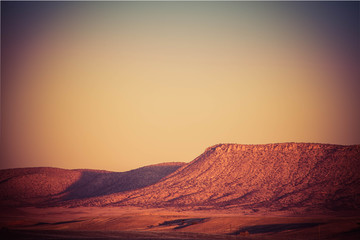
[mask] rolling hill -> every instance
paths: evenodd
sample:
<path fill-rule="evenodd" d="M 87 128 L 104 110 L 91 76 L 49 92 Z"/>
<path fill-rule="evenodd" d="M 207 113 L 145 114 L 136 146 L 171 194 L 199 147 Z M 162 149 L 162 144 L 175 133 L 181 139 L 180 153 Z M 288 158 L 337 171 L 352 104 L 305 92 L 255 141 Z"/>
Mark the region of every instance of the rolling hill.
<path fill-rule="evenodd" d="M 21 206 L 44 206 L 50 204 L 54 204 L 68 200 L 81 199 L 98 196 L 102 196 L 115 193 L 128 191 L 148 186 L 157 182 L 162 178 L 173 172 L 186 163 L 165 163 L 163 164 L 152 165 L 125 172 L 113 172 L 98 170 L 79 169 L 75 170 L 70 170 L 55 168 L 24 168 L 0 170 L 0 205 Z"/>

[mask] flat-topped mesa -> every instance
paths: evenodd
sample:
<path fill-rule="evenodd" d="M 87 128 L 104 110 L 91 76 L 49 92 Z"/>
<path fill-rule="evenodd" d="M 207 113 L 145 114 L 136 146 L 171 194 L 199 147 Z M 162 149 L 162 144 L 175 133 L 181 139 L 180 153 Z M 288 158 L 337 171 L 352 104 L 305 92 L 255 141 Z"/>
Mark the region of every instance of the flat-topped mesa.
<path fill-rule="evenodd" d="M 230 144 L 218 144 L 208 148 L 203 153 L 188 164 L 182 167 L 156 184 L 130 193 L 119 195 L 106 199 L 98 199 L 96 203 L 101 204 L 129 205 L 159 207 L 186 207 L 205 206 L 209 208 L 224 208 L 233 207 L 245 209 L 263 209 L 264 211 L 285 209 L 295 209 L 300 212 L 314 208 L 320 210 L 357 209 L 360 204 L 360 199 L 356 197 L 359 193 L 360 176 L 360 145 L 346 146 L 326 144 L 302 143 L 281 143 L 277 144 L 252 145 Z"/>
<path fill-rule="evenodd" d="M 338 145 L 330 144 L 308 143 L 297 143 L 291 142 L 289 143 L 260 144 L 217 144 L 207 148 L 203 154 L 192 161 L 195 162 L 201 160 L 199 159 L 208 158 L 211 156 L 216 157 L 219 159 L 221 155 L 227 156 L 234 155 L 238 156 L 238 157 L 249 154 L 253 157 L 257 156 L 259 153 L 261 158 L 262 157 L 269 155 L 280 157 L 284 154 L 293 154 L 293 159 L 294 161 L 298 160 L 300 156 L 309 155 L 313 155 L 316 159 L 316 155 L 329 155 L 330 158 L 332 153 L 340 154 L 348 152 L 360 152 L 360 145 Z"/>
<path fill-rule="evenodd" d="M 344 148 L 360 146 L 360 145 L 338 145 L 332 144 L 310 143 L 300 143 L 291 142 L 287 143 L 281 143 L 259 144 L 244 144 L 226 143 L 222 143 L 211 146 L 207 148 L 206 149 L 204 153 L 208 152 L 217 151 L 222 151 L 226 152 L 233 151 L 244 151 L 248 150 L 257 151 L 282 150 L 286 150 L 299 149 L 303 150 L 306 149 L 310 150 L 323 148 L 322 149 L 340 148 Z"/>
<path fill-rule="evenodd" d="M 287 162 L 310 162 L 314 163 L 324 158 L 342 157 L 339 155 L 359 153 L 360 145 L 347 146 L 326 144 L 310 143 L 277 143 L 273 144 L 255 144 L 251 145 L 239 144 L 217 144 L 206 149 L 205 152 L 196 158 L 188 165 L 183 168 L 188 170 L 194 167 L 201 169 L 209 168 L 211 165 L 215 165 L 220 168 L 225 168 L 230 167 L 234 169 L 242 167 L 242 164 L 249 163 L 254 163 L 261 161 L 264 165 L 266 161 L 270 166 L 273 161 L 280 162 L 284 161 Z"/>
<path fill-rule="evenodd" d="M 206 149 L 205 152 L 193 160 L 190 165 L 192 164 L 199 168 L 198 164 L 206 165 L 210 165 L 214 164 L 221 168 L 225 168 L 230 167 L 234 169 L 242 167 L 246 162 L 253 165 L 261 162 L 262 166 L 267 163 L 270 167 L 274 161 L 277 163 L 291 163 L 298 163 L 300 162 L 309 164 L 311 166 L 317 162 L 325 160 L 331 163 L 332 159 L 336 159 L 341 162 L 342 161 L 348 162 L 356 158 L 360 160 L 360 145 L 338 145 L 330 144 L 308 143 L 292 143 L 256 144 L 217 144 Z M 292 168 L 297 168 L 298 166 L 293 165 Z"/>

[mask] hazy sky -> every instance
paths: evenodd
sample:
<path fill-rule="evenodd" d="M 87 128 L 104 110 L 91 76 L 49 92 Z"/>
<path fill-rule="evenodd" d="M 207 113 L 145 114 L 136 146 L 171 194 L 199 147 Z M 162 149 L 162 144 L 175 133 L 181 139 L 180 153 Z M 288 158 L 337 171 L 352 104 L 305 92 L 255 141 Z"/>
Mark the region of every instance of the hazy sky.
<path fill-rule="evenodd" d="M 88 168 L 124 171 L 150 164 L 171 161 L 191 161 L 209 146 L 219 143 L 255 144 L 285 142 L 315 142 L 341 144 L 360 144 L 360 76 L 358 67 L 360 63 L 359 2 L 276 2 L 92 2 L 1 2 L 2 19 L 1 136 L 1 168 L 47 166 L 67 168 Z"/>

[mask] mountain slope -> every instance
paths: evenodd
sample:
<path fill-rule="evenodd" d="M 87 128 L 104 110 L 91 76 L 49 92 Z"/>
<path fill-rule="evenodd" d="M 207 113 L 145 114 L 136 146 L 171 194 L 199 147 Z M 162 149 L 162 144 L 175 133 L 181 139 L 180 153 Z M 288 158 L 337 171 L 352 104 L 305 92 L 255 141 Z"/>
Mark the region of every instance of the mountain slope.
<path fill-rule="evenodd" d="M 46 203 L 57 203 L 63 201 L 74 199 L 80 199 L 105 195 L 132 190 L 148 186 L 157 182 L 162 178 L 168 175 L 184 165 L 184 163 L 166 163 L 164 164 L 152 165 L 125 172 L 113 172 L 97 170 L 90 170 L 84 169 L 70 170 L 55 168 L 24 168 L 0 170 L 0 205 L 19 205 L 23 206 L 32 205 L 42 205 Z"/>
<path fill-rule="evenodd" d="M 190 163 L 184 166 L 154 185 L 141 189 L 121 194 L 114 194 L 102 197 L 88 199 L 84 201 L 70 202 L 72 206 L 85 205 L 95 206 L 114 205 L 127 205 L 161 207 L 165 207 L 214 208 L 230 208 L 234 207 L 254 211 L 276 211 L 280 210 L 301 211 L 329 210 L 333 211 L 346 210 L 358 210 L 360 205 L 360 145 L 348 146 L 302 143 L 284 143 L 280 144 L 252 145 L 221 144 L 208 148 L 205 152 Z"/>

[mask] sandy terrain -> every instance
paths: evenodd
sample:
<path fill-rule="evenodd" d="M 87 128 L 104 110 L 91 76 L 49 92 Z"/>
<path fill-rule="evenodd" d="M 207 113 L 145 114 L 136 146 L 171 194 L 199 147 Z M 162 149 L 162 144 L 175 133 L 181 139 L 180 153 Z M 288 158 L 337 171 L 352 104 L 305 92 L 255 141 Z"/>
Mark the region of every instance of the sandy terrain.
<path fill-rule="evenodd" d="M 105 207 L 99 208 L 95 207 L 59 208 L 38 208 L 2 209 L 2 214 L 0 218 L 1 239 L 308 239 L 360 239 L 360 217 L 327 217 L 323 216 L 301 217 L 273 216 L 264 216 L 253 214 L 245 215 L 234 212 L 218 211 L 183 211 L 167 209 L 144 209 L 132 207 Z"/>

